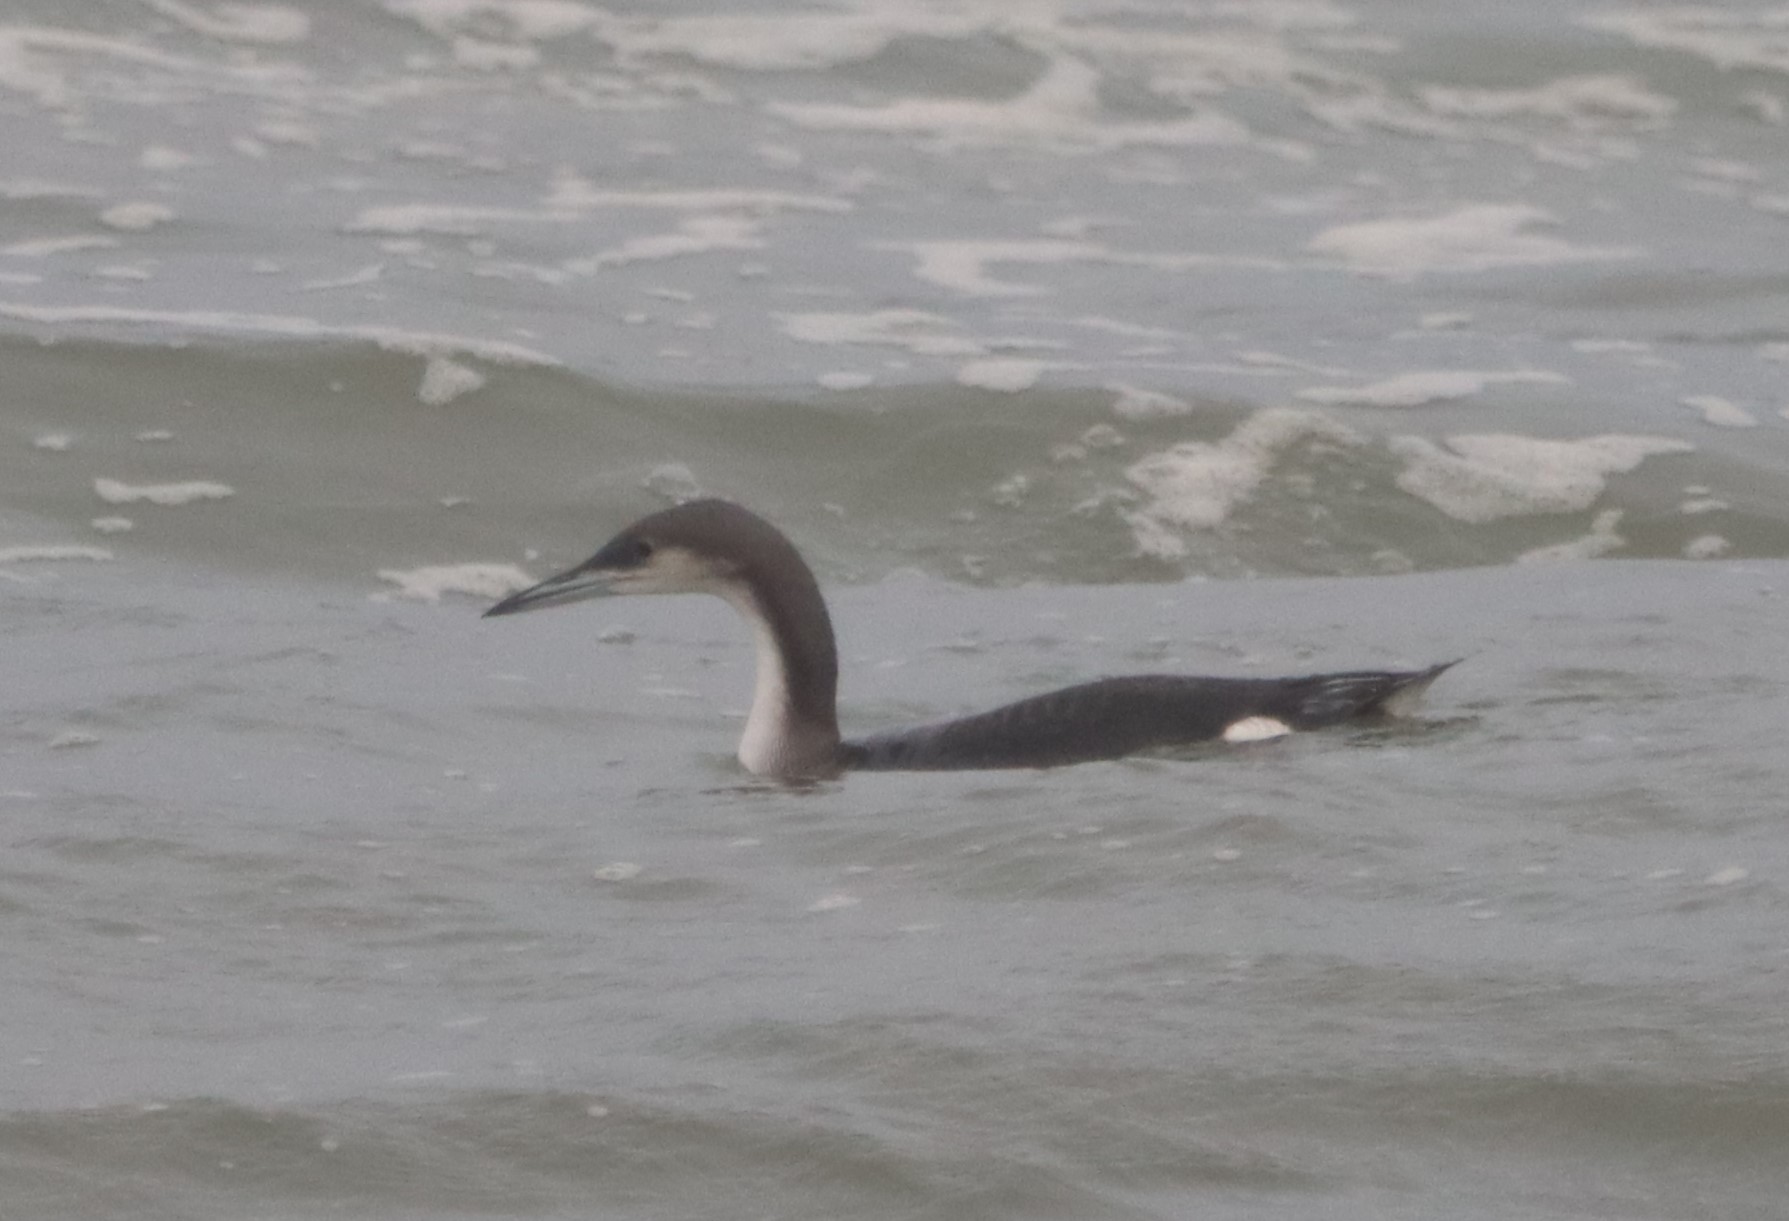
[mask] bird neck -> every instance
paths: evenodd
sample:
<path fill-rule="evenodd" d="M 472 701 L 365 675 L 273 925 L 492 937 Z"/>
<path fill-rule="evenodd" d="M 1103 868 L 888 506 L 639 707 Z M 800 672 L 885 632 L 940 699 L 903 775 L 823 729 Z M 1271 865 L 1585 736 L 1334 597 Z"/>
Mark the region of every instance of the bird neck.
<path fill-rule="evenodd" d="M 753 700 L 737 753 L 741 764 L 755 774 L 787 777 L 824 776 L 839 770 L 840 740 L 836 714 L 837 654 L 830 618 L 814 577 L 803 562 L 798 571 L 784 569 L 767 575 L 748 572 L 719 591 L 753 627 L 756 644 L 756 677 Z"/>

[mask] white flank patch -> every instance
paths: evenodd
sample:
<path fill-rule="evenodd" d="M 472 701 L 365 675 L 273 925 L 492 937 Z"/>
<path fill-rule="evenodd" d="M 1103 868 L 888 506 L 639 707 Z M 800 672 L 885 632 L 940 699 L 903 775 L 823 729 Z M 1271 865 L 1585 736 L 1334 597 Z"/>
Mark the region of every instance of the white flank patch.
<path fill-rule="evenodd" d="M 199 481 L 154 485 L 130 485 L 109 478 L 96 478 L 93 483 L 96 494 L 104 501 L 111 504 L 122 504 L 145 502 L 161 506 L 177 506 L 199 501 L 229 498 L 236 493 L 229 485 L 206 481 Z"/>
<path fill-rule="evenodd" d="M 400 596 L 434 603 L 447 593 L 459 593 L 482 598 L 499 598 L 535 584 L 535 580 L 514 565 L 485 563 L 465 563 L 454 565 L 425 566 L 409 570 L 380 570 L 378 576 L 383 580 L 398 584 Z"/>
<path fill-rule="evenodd" d="M 1271 740 L 1291 735 L 1292 729 L 1279 719 L 1263 716 L 1251 716 L 1238 721 L 1227 727 L 1221 736 L 1222 741 L 1233 744 L 1248 743 Z"/>

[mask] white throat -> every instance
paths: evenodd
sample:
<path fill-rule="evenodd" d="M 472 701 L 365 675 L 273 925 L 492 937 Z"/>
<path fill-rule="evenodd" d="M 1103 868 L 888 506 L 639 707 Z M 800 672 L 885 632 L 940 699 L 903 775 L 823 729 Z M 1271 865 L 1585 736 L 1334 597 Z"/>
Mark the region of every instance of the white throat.
<path fill-rule="evenodd" d="M 786 661 L 781 647 L 766 617 L 748 588 L 728 582 L 715 590 L 741 614 L 752 627 L 756 648 L 756 674 L 753 699 L 736 756 L 747 771 L 759 775 L 784 774 L 801 754 L 793 713 Z"/>

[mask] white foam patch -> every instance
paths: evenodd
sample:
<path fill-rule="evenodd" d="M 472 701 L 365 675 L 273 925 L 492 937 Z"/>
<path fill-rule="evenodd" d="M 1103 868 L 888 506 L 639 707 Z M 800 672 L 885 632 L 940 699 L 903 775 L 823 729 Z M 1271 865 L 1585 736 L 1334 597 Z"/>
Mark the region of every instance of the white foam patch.
<path fill-rule="evenodd" d="M 809 905 L 806 910 L 811 913 L 820 913 L 843 910 L 859 905 L 861 901 L 858 897 L 843 893 L 833 893 L 822 897 Z"/>
<path fill-rule="evenodd" d="M 1470 326 L 1475 317 L 1472 313 L 1464 311 L 1435 311 L 1422 314 L 1418 321 L 1419 329 L 1433 331 L 1460 330 Z"/>
<path fill-rule="evenodd" d="M 1181 332 L 1097 315 L 1082 315 L 1065 321 L 1075 326 L 1109 334 L 1144 340 L 1163 340 L 1176 341 L 1185 337 Z"/>
<path fill-rule="evenodd" d="M 1678 100 L 1650 89 L 1643 81 L 1625 74 L 1567 76 L 1530 89 L 1501 90 L 1425 87 L 1418 94 L 1431 111 L 1450 116 L 1481 119 L 1544 118 L 1592 127 L 1614 119 L 1654 126 L 1662 125 L 1679 110 Z"/>
<path fill-rule="evenodd" d="M 88 324 L 125 324 L 184 328 L 204 332 L 231 333 L 310 339 L 344 339 L 371 342 L 385 350 L 420 356 L 463 354 L 498 364 L 557 368 L 559 361 L 535 350 L 509 342 L 414 331 L 376 325 L 344 326 L 327 324 L 311 317 L 215 311 L 171 311 L 99 305 L 67 306 L 40 306 L 16 302 L 0 302 L 0 316 L 49 325 Z"/>
<path fill-rule="evenodd" d="M 1628 339 L 1610 338 L 1583 338 L 1572 340 L 1570 346 L 1573 351 L 1588 354 L 1606 354 L 1639 355 L 1650 353 L 1653 349 L 1653 345 L 1647 342 Z"/>
<path fill-rule="evenodd" d="M 1721 181 L 1733 183 L 1754 183 L 1763 181 L 1766 175 L 1759 167 L 1749 162 L 1729 159 L 1705 157 L 1692 161 L 1692 167 L 1696 174 Z"/>
<path fill-rule="evenodd" d="M 1389 448 L 1406 463 L 1396 478 L 1399 487 L 1461 522 L 1482 523 L 1513 516 L 1578 512 L 1590 508 L 1603 491 L 1609 475 L 1632 471 L 1650 456 L 1692 452 L 1695 446 L 1674 438 L 1637 435 L 1599 435 L 1576 440 L 1551 440 L 1508 434 L 1450 436 L 1445 448 L 1421 436 L 1393 437 Z"/>
<path fill-rule="evenodd" d="M 856 207 L 849 199 L 834 195 L 817 195 L 765 189 L 717 188 L 698 190 L 651 190 L 602 188 L 575 174 L 566 173 L 557 178 L 547 203 L 550 208 L 583 211 L 614 209 L 664 210 L 703 213 L 744 212 L 758 217 L 788 212 L 849 213 Z"/>
<path fill-rule="evenodd" d="M 668 502 L 678 504 L 701 498 L 707 494 L 690 467 L 681 463 L 666 463 L 653 467 L 641 481 L 641 486 Z"/>
<path fill-rule="evenodd" d="M 112 534 L 128 532 L 135 528 L 135 524 L 132 519 L 120 516 L 103 516 L 92 519 L 90 524 L 93 529 L 102 534 Z"/>
<path fill-rule="evenodd" d="M 564 264 L 566 270 L 587 275 L 601 268 L 725 251 L 749 251 L 763 249 L 768 244 L 762 234 L 763 224 L 760 220 L 740 215 L 697 215 L 684 218 L 673 232 L 635 238 L 586 258 L 571 260 Z"/>
<path fill-rule="evenodd" d="M 1292 733 L 1290 726 L 1275 718 L 1263 716 L 1251 716 L 1233 723 L 1226 728 L 1221 736 L 1223 742 L 1234 744 L 1260 742 L 1288 736 Z"/>
<path fill-rule="evenodd" d="M 1175 396 L 1125 383 L 1107 383 L 1104 388 L 1115 396 L 1111 408 L 1114 414 L 1126 420 L 1141 420 L 1186 415 L 1192 413 L 1192 404 Z"/>
<path fill-rule="evenodd" d="M 142 232 L 173 220 L 175 216 L 174 210 L 158 202 L 134 201 L 114 205 L 101 212 L 98 219 L 106 227 L 121 231 Z"/>
<path fill-rule="evenodd" d="M 1654 10 L 1647 6 L 1576 18 L 1581 25 L 1626 36 L 1637 45 L 1679 51 L 1699 56 L 1724 70 L 1755 68 L 1789 74 L 1789 40 L 1783 36 L 1782 8 L 1766 5 L 1754 8 L 1707 4 L 1699 5 L 1667 5 Z"/>
<path fill-rule="evenodd" d="M 142 502 L 160 506 L 181 506 L 201 501 L 223 499 L 235 496 L 235 490 L 228 485 L 207 481 L 193 481 L 147 485 L 132 485 L 108 478 L 96 478 L 93 483 L 94 489 L 99 498 L 109 504 L 125 504 Z"/>
<path fill-rule="evenodd" d="M 844 344 L 898 347 L 922 356 L 979 356 L 987 353 L 986 345 L 959 332 L 954 321 L 940 315 L 912 309 L 893 309 L 861 313 L 826 312 L 778 314 L 779 329 L 792 339 L 813 344 Z"/>
<path fill-rule="evenodd" d="M 52 737 L 47 745 L 51 750 L 79 749 L 99 745 L 103 739 L 89 732 L 77 730 L 65 730 Z"/>
<path fill-rule="evenodd" d="M 1595 516 L 1590 533 L 1577 539 L 1532 549 L 1519 555 L 1516 561 L 1520 563 L 1549 563 L 1588 560 L 1608 554 L 1625 546 L 1626 540 L 1616 529 L 1623 515 L 1622 510 L 1605 510 Z"/>
<path fill-rule="evenodd" d="M 1729 428 L 1749 428 L 1758 426 L 1759 422 L 1749 411 L 1728 399 L 1713 395 L 1695 395 L 1680 399 L 1682 405 L 1700 413 L 1704 423 L 1711 426 Z"/>
<path fill-rule="evenodd" d="M 822 388 L 835 391 L 849 391 L 865 388 L 874 384 L 876 379 L 873 374 L 846 370 L 823 372 L 815 379 Z"/>
<path fill-rule="evenodd" d="M 1342 445 L 1360 445 L 1360 436 L 1321 412 L 1269 407 L 1242 421 L 1230 435 L 1217 442 L 1187 441 L 1145 457 L 1126 470 L 1126 477 L 1153 498 L 1145 508 L 1125 515 L 1142 553 L 1167 557 L 1184 555 L 1187 549 L 1174 530 L 1210 529 L 1220 524 L 1262 484 L 1281 455 L 1300 444 L 1314 439 Z"/>
<path fill-rule="evenodd" d="M 568 208 L 559 210 L 500 206 L 425 204 L 378 205 L 364 209 L 342 227 L 346 233 L 397 236 L 428 234 L 448 236 L 465 236 L 478 233 L 496 223 L 530 223 L 569 224 L 581 219 L 581 212 Z"/>
<path fill-rule="evenodd" d="M 980 241 L 942 240 L 910 243 L 895 247 L 913 250 L 918 260 L 915 278 L 970 296 L 992 297 L 1037 295 L 1046 291 L 1042 286 L 998 280 L 987 273 L 989 263 L 1053 264 L 1089 260 L 1107 253 L 1105 247 L 1090 243 L 1041 240 L 1029 241 Z"/>
<path fill-rule="evenodd" d="M 411 20 L 437 36 L 448 39 L 472 29 L 514 41 L 547 41 L 571 35 L 596 25 L 604 15 L 600 10 L 572 0 L 381 0 L 386 11 Z"/>
<path fill-rule="evenodd" d="M 95 235 L 72 235 L 21 240 L 0 248 L 0 256 L 19 258 L 46 258 L 61 254 L 91 250 L 116 248 L 119 244 L 117 239 Z"/>
<path fill-rule="evenodd" d="M 34 178 L 0 179 L 0 199 L 28 201 L 51 199 L 84 199 L 99 196 L 98 190 L 63 182 Z"/>
<path fill-rule="evenodd" d="M 199 159 L 186 151 L 168 145 L 152 144 L 144 148 L 139 156 L 138 162 L 143 169 L 153 172 L 163 173 L 184 169 L 197 163 Z"/>
<path fill-rule="evenodd" d="M 310 31 L 309 17 L 298 9 L 278 4 L 257 4 L 230 2 L 215 4 L 211 12 L 177 0 L 141 0 L 157 12 L 202 35 L 224 42 L 267 45 L 299 43 L 307 39 Z"/>
<path fill-rule="evenodd" d="M 487 599 L 497 599 L 535 584 L 534 579 L 514 565 L 487 563 L 464 563 L 448 565 L 425 566 L 407 570 L 385 569 L 378 572 L 379 579 L 399 585 L 399 596 L 436 604 L 445 594 L 456 593 Z"/>
<path fill-rule="evenodd" d="M 28 545 L 0 548 L 0 564 L 10 564 L 31 562 L 92 561 L 111 561 L 114 557 L 111 551 L 99 547 L 69 544 L 65 545 Z"/>
<path fill-rule="evenodd" d="M 1789 122 L 1789 104 L 1780 96 L 1765 90 L 1760 89 L 1749 91 L 1741 95 L 1738 100 L 1742 107 L 1753 115 L 1761 122 L 1774 126 L 1781 126 Z"/>
<path fill-rule="evenodd" d="M 109 61 L 137 70 L 205 83 L 209 89 L 226 82 L 231 90 L 289 102 L 294 86 L 310 85 L 310 75 L 294 65 L 260 61 L 246 56 L 239 60 L 197 59 L 171 54 L 127 38 L 115 38 L 48 26 L 0 25 L 0 82 L 52 109 L 70 108 L 78 96 L 61 64 L 66 60 L 79 63 L 84 74 L 107 70 L 88 66 Z"/>
<path fill-rule="evenodd" d="M 1347 376 L 1351 371 L 1345 368 L 1316 364 L 1272 351 L 1260 350 L 1249 350 L 1235 353 L 1235 358 L 1245 366 L 1265 368 L 1277 374 L 1287 371 L 1295 371 L 1326 376 Z"/>
<path fill-rule="evenodd" d="M 1717 558 L 1728 554 L 1733 546 L 1727 538 L 1717 534 L 1704 534 L 1685 544 L 1681 552 L 1686 559 L 1697 560 Z"/>
<path fill-rule="evenodd" d="M 1121 251 L 1102 243 L 1055 240 L 971 240 L 951 239 L 877 244 L 875 248 L 909 250 L 916 256 L 915 277 L 971 297 L 1017 297 L 1041 295 L 1049 290 L 1042 286 L 999 279 L 987 270 L 993 264 L 1058 265 L 1068 263 L 1092 263 L 1139 267 L 1168 272 L 1217 267 L 1282 270 L 1288 266 L 1283 260 L 1253 256 Z"/>
<path fill-rule="evenodd" d="M 653 210 L 717 214 L 743 212 L 757 217 L 789 212 L 849 213 L 855 205 L 843 198 L 764 190 L 728 189 L 680 191 L 604 190 L 574 176 L 561 178 L 542 208 L 421 203 L 366 207 L 343 227 L 345 232 L 400 237 L 427 233 L 460 237 L 478 233 L 495 224 L 575 224 L 585 220 L 590 212 L 601 210 Z"/>
<path fill-rule="evenodd" d="M 385 263 L 375 262 L 338 276 L 321 278 L 304 281 L 300 286 L 304 291 L 327 291 L 360 286 L 375 282 L 384 274 Z"/>
<path fill-rule="evenodd" d="M 626 62 L 670 55 L 685 57 L 707 64 L 751 71 L 809 70 L 862 62 L 878 54 L 899 37 L 930 37 L 956 39 L 972 36 L 984 28 L 987 20 L 981 13 L 952 6 L 868 5 L 859 10 L 832 10 L 808 7 L 783 13 L 748 13 L 721 10 L 709 15 L 667 17 L 654 20 L 605 20 L 597 34 Z"/>
<path fill-rule="evenodd" d="M 1046 371 L 1055 368 L 1073 367 L 1061 363 L 1032 358 L 998 357 L 971 362 L 959 368 L 954 379 L 958 385 L 1007 393 L 1015 393 L 1032 388 Z"/>
<path fill-rule="evenodd" d="M 1641 253 L 1636 248 L 1579 246 L 1557 237 L 1527 231 L 1536 226 L 1555 223 L 1552 214 L 1533 206 L 1517 204 L 1471 204 L 1434 217 L 1368 221 L 1332 227 L 1315 236 L 1306 247 L 1314 253 L 1333 258 L 1359 273 L 1400 278 L 1432 273 L 1476 273 L 1504 267 L 1557 265 L 1576 262 L 1629 258 Z"/>
<path fill-rule="evenodd" d="M 591 872 L 594 880 L 608 882 L 617 882 L 633 880 L 643 874 L 643 868 L 639 863 L 622 861 L 597 867 Z"/>
<path fill-rule="evenodd" d="M 486 383 L 485 375 L 476 370 L 442 356 L 433 356 L 427 359 L 423 376 L 417 392 L 419 400 L 428 405 L 443 405 L 457 398 L 482 388 Z"/>
<path fill-rule="evenodd" d="M 33 442 L 34 448 L 50 452 L 65 452 L 73 446 L 73 438 L 71 434 L 59 432 L 44 434 L 36 437 Z"/>
<path fill-rule="evenodd" d="M 1299 399 L 1330 405 L 1407 408 L 1467 398 L 1480 393 L 1489 385 L 1519 383 L 1542 384 L 1569 384 L 1569 379 L 1558 373 L 1546 371 L 1483 372 L 1459 370 L 1431 370 L 1410 372 L 1358 387 L 1325 386 L 1309 388 L 1298 393 Z"/>
<path fill-rule="evenodd" d="M 1139 146 L 1237 146 L 1260 143 L 1241 122 L 1214 111 L 1159 121 L 1111 122 L 1104 117 L 1099 91 L 1102 73 L 1074 56 L 1058 55 L 1030 88 L 1012 99 L 990 100 L 912 96 L 881 106 L 817 103 L 772 103 L 769 111 L 806 129 L 921 136 L 940 149 L 1023 146 L 1069 151 L 1100 151 Z"/>
<path fill-rule="evenodd" d="M 464 35 L 453 38 L 451 44 L 453 59 L 457 65 L 471 70 L 488 72 L 525 70 L 538 65 L 541 57 L 539 48 L 526 44 L 492 42 Z"/>

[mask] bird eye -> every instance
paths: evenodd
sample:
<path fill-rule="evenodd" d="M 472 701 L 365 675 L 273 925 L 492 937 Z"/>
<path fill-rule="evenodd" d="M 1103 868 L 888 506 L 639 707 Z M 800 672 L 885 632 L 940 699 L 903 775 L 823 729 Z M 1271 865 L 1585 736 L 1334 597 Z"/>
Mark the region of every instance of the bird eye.
<path fill-rule="evenodd" d="M 651 543 L 643 539 L 636 540 L 631 550 L 631 558 L 634 563 L 643 563 L 651 557 L 654 549 Z"/>

